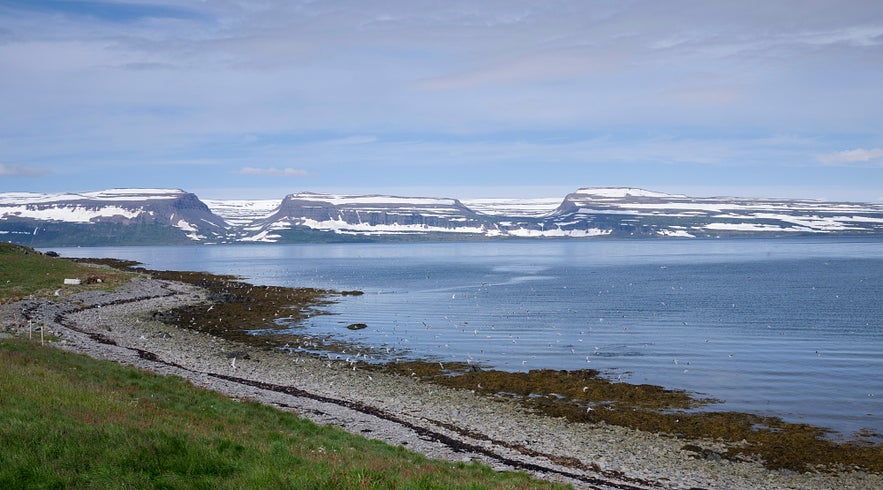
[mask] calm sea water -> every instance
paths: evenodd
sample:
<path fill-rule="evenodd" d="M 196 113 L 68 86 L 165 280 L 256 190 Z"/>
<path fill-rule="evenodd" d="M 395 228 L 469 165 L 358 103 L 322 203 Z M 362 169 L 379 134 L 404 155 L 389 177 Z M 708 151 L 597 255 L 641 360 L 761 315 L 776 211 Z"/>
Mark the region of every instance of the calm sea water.
<path fill-rule="evenodd" d="M 883 239 L 814 238 L 721 240 L 561 240 L 452 243 L 252 245 L 56 249 L 64 256 L 112 257 L 142 261 L 148 268 L 191 270 L 235 274 L 253 283 L 365 291 L 363 296 L 346 297 L 303 325 L 289 325 L 298 332 L 340 338 L 391 357 L 462 361 L 506 370 L 594 368 L 617 380 L 678 388 L 725 401 L 712 409 L 747 411 L 828 427 L 843 434 L 866 427 L 883 433 Z M 353 332 L 344 327 L 354 322 L 369 325 Z"/>

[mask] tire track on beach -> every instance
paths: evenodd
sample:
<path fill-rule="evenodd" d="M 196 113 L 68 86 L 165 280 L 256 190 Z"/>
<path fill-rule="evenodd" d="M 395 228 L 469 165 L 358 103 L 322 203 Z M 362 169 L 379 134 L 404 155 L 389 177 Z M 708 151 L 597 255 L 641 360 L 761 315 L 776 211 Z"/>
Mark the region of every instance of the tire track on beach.
<path fill-rule="evenodd" d="M 408 421 L 387 411 L 363 403 L 324 396 L 290 386 L 274 384 L 215 373 L 204 373 L 217 378 L 262 389 L 336 405 L 386 420 L 407 428 L 422 437 L 444 445 L 457 452 L 466 452 L 483 455 L 515 469 L 546 474 L 553 474 L 584 483 L 598 489 L 637 490 L 663 487 L 657 482 L 628 478 L 623 475 L 610 473 L 605 475 L 632 483 L 620 483 L 597 477 L 565 471 L 534 463 L 513 459 L 485 447 L 452 437 L 435 430 Z M 483 435 L 470 433 L 473 439 L 476 434 L 480 438 L 493 444 L 511 449 L 530 457 L 541 457 L 553 462 L 567 458 L 573 464 L 573 458 L 561 457 L 533 451 L 518 445 L 504 444 Z M 453 429 L 448 424 L 446 428 L 462 435 L 465 431 Z M 579 470 L 589 470 L 584 464 Z M 593 467 L 590 471 L 597 471 Z"/>

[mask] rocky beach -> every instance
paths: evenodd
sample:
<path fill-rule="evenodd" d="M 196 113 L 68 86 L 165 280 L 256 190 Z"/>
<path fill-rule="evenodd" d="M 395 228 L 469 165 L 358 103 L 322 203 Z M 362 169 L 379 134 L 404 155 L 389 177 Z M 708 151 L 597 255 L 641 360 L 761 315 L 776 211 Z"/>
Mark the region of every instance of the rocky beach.
<path fill-rule="evenodd" d="M 32 298 L 0 306 L 0 328 L 8 335 L 27 336 L 39 330 L 49 345 L 167 375 L 181 376 L 196 385 L 242 400 L 253 400 L 296 413 L 321 424 L 328 424 L 430 456 L 454 461 L 478 460 L 498 470 L 521 470 L 540 478 L 572 484 L 576 488 L 625 489 L 690 488 L 768 489 L 883 488 L 882 475 L 853 468 L 805 472 L 767 468 L 759 458 L 736 460 L 720 456 L 740 443 L 711 438 L 693 440 L 603 423 L 580 423 L 531 411 L 507 396 L 419 381 L 419 376 L 367 368 L 354 362 L 343 351 L 338 358 L 322 358 L 243 342 L 169 322 L 161 311 L 209 311 L 226 299 L 198 285 L 141 275 L 116 291 L 86 291 L 51 299 Z"/>

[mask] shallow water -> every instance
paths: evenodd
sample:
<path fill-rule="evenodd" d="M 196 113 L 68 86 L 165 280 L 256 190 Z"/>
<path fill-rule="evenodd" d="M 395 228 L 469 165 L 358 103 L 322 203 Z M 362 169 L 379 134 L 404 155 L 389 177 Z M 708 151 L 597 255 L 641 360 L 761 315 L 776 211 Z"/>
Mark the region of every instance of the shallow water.
<path fill-rule="evenodd" d="M 105 256 L 137 260 L 154 269 L 181 269 L 236 274 L 253 283 L 361 290 L 367 294 L 343 298 L 323 315 L 291 328 L 301 333 L 327 335 L 357 343 L 391 357 L 464 361 L 507 370 L 594 368 L 615 379 L 683 389 L 725 401 L 713 408 L 775 415 L 848 433 L 866 427 L 883 433 L 883 278 L 883 239 L 806 238 L 720 240 L 562 240 L 447 243 L 279 245 L 241 245 L 185 247 L 140 247 L 57 249 L 63 256 Z M 351 323 L 366 323 L 368 328 L 354 331 L 344 328 Z"/>

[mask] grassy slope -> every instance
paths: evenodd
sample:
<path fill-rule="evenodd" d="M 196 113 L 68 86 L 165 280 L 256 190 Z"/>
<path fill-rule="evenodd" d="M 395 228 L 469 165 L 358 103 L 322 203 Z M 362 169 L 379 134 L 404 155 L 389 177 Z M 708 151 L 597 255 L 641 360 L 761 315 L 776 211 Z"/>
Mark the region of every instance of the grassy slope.
<path fill-rule="evenodd" d="M 403 449 L 346 433 L 340 429 L 318 425 L 285 412 L 252 402 L 239 402 L 196 387 L 177 377 L 164 377 L 19 340 L 0 340 L 0 430 L 0 488 L 66 487 L 87 488 L 535 488 L 546 485 L 517 473 L 496 473 L 483 465 L 432 461 Z"/>
<path fill-rule="evenodd" d="M 46 256 L 26 247 L 0 242 L 0 303 L 15 301 L 31 295 L 50 295 L 55 291 L 61 289 L 60 294 L 91 288 L 110 288 L 130 280 L 133 275 L 116 270 L 93 268 L 66 260 L 61 260 Z M 101 276 L 103 283 L 97 284 L 74 286 L 63 286 L 64 278 L 77 278 L 84 282 L 91 276 Z"/>
<path fill-rule="evenodd" d="M 258 403 L 240 402 L 195 387 L 180 378 L 160 376 L 19 340 L 0 340 L 0 430 L 0 488 L 448 488 L 535 488 L 547 486 L 518 473 L 496 473 L 482 465 L 433 461 L 400 448 L 348 434 L 340 429 L 319 425 Z"/>
<path fill-rule="evenodd" d="M 349 434 L 333 427 L 322 427 L 285 412 L 255 403 L 239 402 L 197 387 L 177 377 L 163 377 L 14 339 L 2 339 L 0 347 L 0 488 L 449 488 L 553 488 L 551 484 L 532 480 L 522 473 L 496 473 L 484 465 L 432 461 L 403 449 Z M 51 294 L 66 277 L 86 277 L 96 271 L 65 260 L 50 258 L 20 246 L 0 244 L 0 303 L 32 294 Z M 109 279 L 104 288 L 127 280 L 130 275 L 100 270 Z"/>

